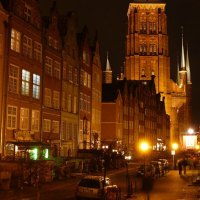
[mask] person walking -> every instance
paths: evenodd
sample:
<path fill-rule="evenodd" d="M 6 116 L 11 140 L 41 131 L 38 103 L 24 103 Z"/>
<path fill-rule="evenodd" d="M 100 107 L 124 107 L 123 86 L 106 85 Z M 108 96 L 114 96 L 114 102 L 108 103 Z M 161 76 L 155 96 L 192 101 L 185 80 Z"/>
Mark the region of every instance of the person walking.
<path fill-rule="evenodd" d="M 182 175 L 182 160 L 178 160 L 178 165 L 179 175 Z"/>
<path fill-rule="evenodd" d="M 187 161 L 185 157 L 182 162 L 183 167 L 184 175 L 186 175 L 186 171 Z"/>

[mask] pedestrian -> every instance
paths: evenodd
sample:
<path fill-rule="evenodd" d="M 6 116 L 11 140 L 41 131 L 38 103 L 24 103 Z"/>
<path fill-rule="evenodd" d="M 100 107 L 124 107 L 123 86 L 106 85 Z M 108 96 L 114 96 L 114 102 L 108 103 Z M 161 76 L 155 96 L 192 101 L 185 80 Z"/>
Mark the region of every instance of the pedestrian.
<path fill-rule="evenodd" d="M 178 165 L 179 175 L 182 175 L 182 160 L 178 160 Z"/>
<path fill-rule="evenodd" d="M 182 162 L 183 167 L 184 175 L 186 175 L 186 171 L 187 161 L 185 157 Z"/>

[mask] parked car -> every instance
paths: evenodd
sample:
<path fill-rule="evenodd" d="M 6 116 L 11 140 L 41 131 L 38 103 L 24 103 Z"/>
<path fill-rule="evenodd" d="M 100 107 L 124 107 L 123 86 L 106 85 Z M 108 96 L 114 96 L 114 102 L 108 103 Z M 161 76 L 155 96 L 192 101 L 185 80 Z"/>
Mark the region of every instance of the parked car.
<path fill-rule="evenodd" d="M 137 171 L 137 175 L 140 176 L 149 176 L 154 177 L 155 175 L 155 169 L 154 165 L 150 164 L 144 165 L 145 164 L 141 165 L 140 166 Z"/>
<path fill-rule="evenodd" d="M 159 161 L 163 164 L 163 168 L 164 172 L 165 173 L 169 171 L 169 163 L 167 159 L 158 159 L 158 161 Z"/>
<path fill-rule="evenodd" d="M 155 175 L 158 177 L 162 175 L 164 175 L 163 172 L 163 167 L 161 162 L 159 161 L 151 161 L 150 164 L 154 165 L 155 169 Z"/>
<path fill-rule="evenodd" d="M 77 200 L 84 199 L 98 200 L 111 199 L 114 197 L 114 199 L 119 200 L 120 198 L 120 190 L 117 185 L 114 185 L 110 179 L 111 178 L 106 177 L 104 183 L 104 178 L 105 177 L 101 176 L 88 175 L 86 176 L 80 180 L 77 186 L 75 194 Z"/>

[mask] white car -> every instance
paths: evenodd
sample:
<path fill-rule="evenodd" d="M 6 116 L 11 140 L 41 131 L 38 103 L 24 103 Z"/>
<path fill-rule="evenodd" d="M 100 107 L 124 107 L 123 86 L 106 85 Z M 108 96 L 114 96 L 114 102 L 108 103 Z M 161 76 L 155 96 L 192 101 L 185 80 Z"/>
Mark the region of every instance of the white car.
<path fill-rule="evenodd" d="M 113 185 L 111 182 L 110 178 L 106 177 L 105 180 L 106 180 L 104 185 L 104 177 L 102 176 L 97 176 L 90 175 L 86 176 L 80 180 L 77 186 L 75 194 L 77 200 L 84 199 L 89 199 L 93 200 L 97 199 L 101 200 L 106 199 L 111 199 L 114 197 L 115 200 L 120 199 L 120 191 L 117 185 Z"/>

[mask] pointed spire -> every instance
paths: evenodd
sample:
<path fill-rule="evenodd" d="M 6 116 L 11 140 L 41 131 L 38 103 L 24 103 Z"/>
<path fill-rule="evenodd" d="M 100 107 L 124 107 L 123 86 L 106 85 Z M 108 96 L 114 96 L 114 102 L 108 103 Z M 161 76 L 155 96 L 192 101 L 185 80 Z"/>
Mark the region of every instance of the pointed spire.
<path fill-rule="evenodd" d="M 185 60 L 184 49 L 183 36 L 183 26 L 181 27 L 182 31 L 182 48 L 181 61 L 181 69 L 184 70 L 185 70 Z"/>
<path fill-rule="evenodd" d="M 186 64 L 187 78 L 187 84 L 191 84 L 191 75 L 190 68 L 189 59 L 188 50 L 188 46 L 187 44 L 187 49 L 186 60 Z"/>
<path fill-rule="evenodd" d="M 178 58 L 178 54 L 177 57 L 177 84 L 179 87 L 180 81 L 180 77 L 179 72 L 180 68 Z"/>
<path fill-rule="evenodd" d="M 108 57 L 108 53 L 107 51 L 107 56 L 106 67 L 106 71 L 112 71 L 111 68 L 110 63 Z"/>

